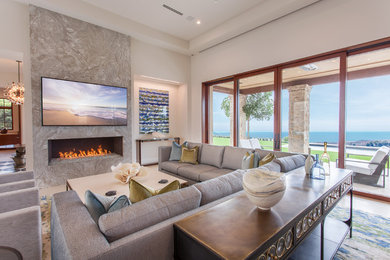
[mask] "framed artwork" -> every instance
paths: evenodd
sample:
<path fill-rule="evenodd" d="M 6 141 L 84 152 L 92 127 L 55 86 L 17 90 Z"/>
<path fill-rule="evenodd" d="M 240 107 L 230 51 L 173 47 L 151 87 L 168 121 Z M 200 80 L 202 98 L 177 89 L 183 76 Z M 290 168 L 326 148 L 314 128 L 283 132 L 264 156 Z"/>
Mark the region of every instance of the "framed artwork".
<path fill-rule="evenodd" d="M 152 89 L 140 88 L 139 91 L 139 128 L 140 134 L 146 134 L 154 132 L 169 133 L 169 91 L 156 90 Z"/>
<path fill-rule="evenodd" d="M 45 77 L 41 77 L 42 99 L 42 126 L 127 126 L 127 90 L 126 88 L 66 80 Z"/>

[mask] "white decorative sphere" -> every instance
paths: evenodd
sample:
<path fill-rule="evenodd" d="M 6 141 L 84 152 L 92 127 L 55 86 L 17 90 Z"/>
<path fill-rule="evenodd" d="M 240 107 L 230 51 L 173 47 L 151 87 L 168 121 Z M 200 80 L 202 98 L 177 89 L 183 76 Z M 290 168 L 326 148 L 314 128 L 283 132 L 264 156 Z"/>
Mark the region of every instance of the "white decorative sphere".
<path fill-rule="evenodd" d="M 284 173 L 275 172 L 264 169 L 255 168 L 249 170 L 244 174 L 243 179 L 243 187 L 249 200 L 259 208 L 263 210 L 269 210 L 273 206 L 277 204 L 282 198 L 284 194 L 286 188 L 285 181 L 285 177 Z"/>

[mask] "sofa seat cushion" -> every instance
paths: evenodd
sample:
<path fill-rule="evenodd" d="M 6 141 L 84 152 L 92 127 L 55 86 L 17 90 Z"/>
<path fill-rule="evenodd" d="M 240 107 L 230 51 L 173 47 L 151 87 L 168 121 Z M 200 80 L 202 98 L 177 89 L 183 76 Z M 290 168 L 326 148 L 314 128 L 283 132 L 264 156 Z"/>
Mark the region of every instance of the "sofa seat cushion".
<path fill-rule="evenodd" d="M 281 172 L 288 172 L 297 168 L 305 165 L 305 156 L 298 154 L 299 155 L 295 155 L 278 158 L 274 160 L 277 163 L 281 166 Z"/>
<path fill-rule="evenodd" d="M 201 199 L 201 194 L 198 189 L 192 186 L 186 188 L 158 195 L 131 205 L 120 210 L 102 215 L 99 219 L 99 227 L 101 231 L 110 243 L 116 240 L 163 221 L 191 210 L 199 207 Z"/>
<path fill-rule="evenodd" d="M 225 147 L 224 146 L 220 146 L 205 144 L 203 144 L 202 147 L 201 158 L 200 163 L 202 164 L 206 164 L 221 168 L 224 151 Z M 241 156 L 240 160 L 240 162 L 242 158 Z"/>
<path fill-rule="evenodd" d="M 223 157 L 222 168 L 233 169 L 231 170 L 241 169 L 242 163 L 243 158 L 248 151 L 249 153 L 254 149 L 240 148 L 227 146 L 225 149 Z"/>
<path fill-rule="evenodd" d="M 196 165 L 187 165 L 178 169 L 178 175 L 192 180 L 197 182 L 200 181 L 200 175 L 204 172 L 212 171 L 215 170 L 220 169 L 213 166 L 204 164 L 200 164 Z"/>
<path fill-rule="evenodd" d="M 352 170 L 353 172 L 368 175 L 372 175 L 375 171 L 376 167 L 378 167 L 378 165 L 376 164 L 369 164 L 368 162 L 364 163 L 352 161 L 346 161 L 345 164 L 345 168 L 348 169 Z"/>
<path fill-rule="evenodd" d="M 242 178 L 238 175 L 237 175 L 232 172 L 219 177 L 208 180 L 194 185 L 202 194 L 201 201 L 200 205 L 204 205 L 211 202 L 239 191 L 243 189 L 242 186 Z"/>
<path fill-rule="evenodd" d="M 223 169 L 215 168 L 215 169 L 210 171 L 204 172 L 203 171 L 200 175 L 199 173 L 199 181 L 207 181 L 207 180 L 215 178 L 229 173 L 233 171 L 230 169 Z"/>
<path fill-rule="evenodd" d="M 191 164 L 187 163 L 183 163 L 176 161 L 165 161 L 160 163 L 161 167 L 161 169 L 172 173 L 178 174 L 178 172 L 179 168 L 187 166 L 191 166 Z"/>

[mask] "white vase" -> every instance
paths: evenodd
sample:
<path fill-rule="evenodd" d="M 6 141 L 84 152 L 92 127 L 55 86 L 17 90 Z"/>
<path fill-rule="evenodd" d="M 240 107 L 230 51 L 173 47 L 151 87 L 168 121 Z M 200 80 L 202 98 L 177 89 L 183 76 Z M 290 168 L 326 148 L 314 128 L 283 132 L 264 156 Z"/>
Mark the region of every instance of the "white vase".
<path fill-rule="evenodd" d="M 308 151 L 308 155 L 305 161 L 305 171 L 307 176 L 310 175 L 310 171 L 314 163 L 314 161 L 311 155 L 311 150 L 309 147 Z"/>
<path fill-rule="evenodd" d="M 285 177 L 284 173 L 273 172 L 265 169 L 254 168 L 249 170 L 244 174 L 243 179 L 243 187 L 249 200 L 254 204 L 261 210 L 268 210 L 279 202 L 282 198 L 284 194 L 286 188 L 285 181 Z"/>

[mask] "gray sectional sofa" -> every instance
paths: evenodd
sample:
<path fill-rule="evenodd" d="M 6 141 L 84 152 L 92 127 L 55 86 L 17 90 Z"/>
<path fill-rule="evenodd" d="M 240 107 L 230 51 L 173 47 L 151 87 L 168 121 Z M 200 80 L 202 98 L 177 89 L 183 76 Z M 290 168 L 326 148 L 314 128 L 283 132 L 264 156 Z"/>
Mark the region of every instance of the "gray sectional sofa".
<path fill-rule="evenodd" d="M 169 161 L 171 150 L 171 146 L 160 146 L 158 152 L 158 166 L 159 170 L 169 174 L 178 176 L 181 178 L 193 183 L 208 180 L 231 172 L 241 168 L 242 159 L 246 152 L 254 151 L 253 149 L 233 147 L 229 146 L 220 146 L 198 143 L 189 142 L 188 147 L 192 148 L 197 145 L 199 148 L 198 160 L 199 164 L 195 165 L 187 163 L 183 163 L 176 161 Z M 259 153 L 261 159 L 270 153 L 274 153 L 276 158 L 280 158 L 297 154 L 276 151 L 272 151 L 259 149 L 254 150 Z M 275 162 L 265 167 L 270 167 L 270 170 L 279 171 L 284 170 L 289 171 L 289 166 L 282 170 Z"/>
<path fill-rule="evenodd" d="M 119 210 L 102 215 L 96 223 L 75 191 L 70 191 L 54 194 L 52 198 L 51 217 L 51 239 L 52 259 L 170 259 L 174 259 L 174 231 L 173 226 L 175 222 L 230 199 L 242 191 L 242 180 L 245 170 L 233 170 L 240 167 L 243 154 L 249 150 L 240 148 L 203 145 L 199 157 L 201 164 L 197 165 L 181 164 L 177 162 L 168 161 L 170 151 L 170 147 L 160 147 L 160 169 L 190 179 L 195 184 L 185 188 L 152 197 L 123 208 Z M 287 157 L 288 153 L 274 152 L 281 162 L 272 162 L 262 167 L 277 171 L 302 171 L 305 157 L 298 155 Z M 271 151 L 258 150 L 262 157 Z M 191 146 L 197 145 L 191 142 Z"/>
<path fill-rule="evenodd" d="M 238 192 L 242 192 L 242 180 L 243 170 L 239 170 L 220 177 L 184 188 L 179 190 L 166 193 L 147 199 L 113 212 L 101 216 L 98 223 L 95 223 L 85 206 L 74 191 L 70 191 L 54 194 L 52 198 L 51 219 L 51 239 L 52 259 L 174 259 L 174 235 L 173 224 L 182 219 L 205 209 L 212 207 L 233 197 Z"/>

